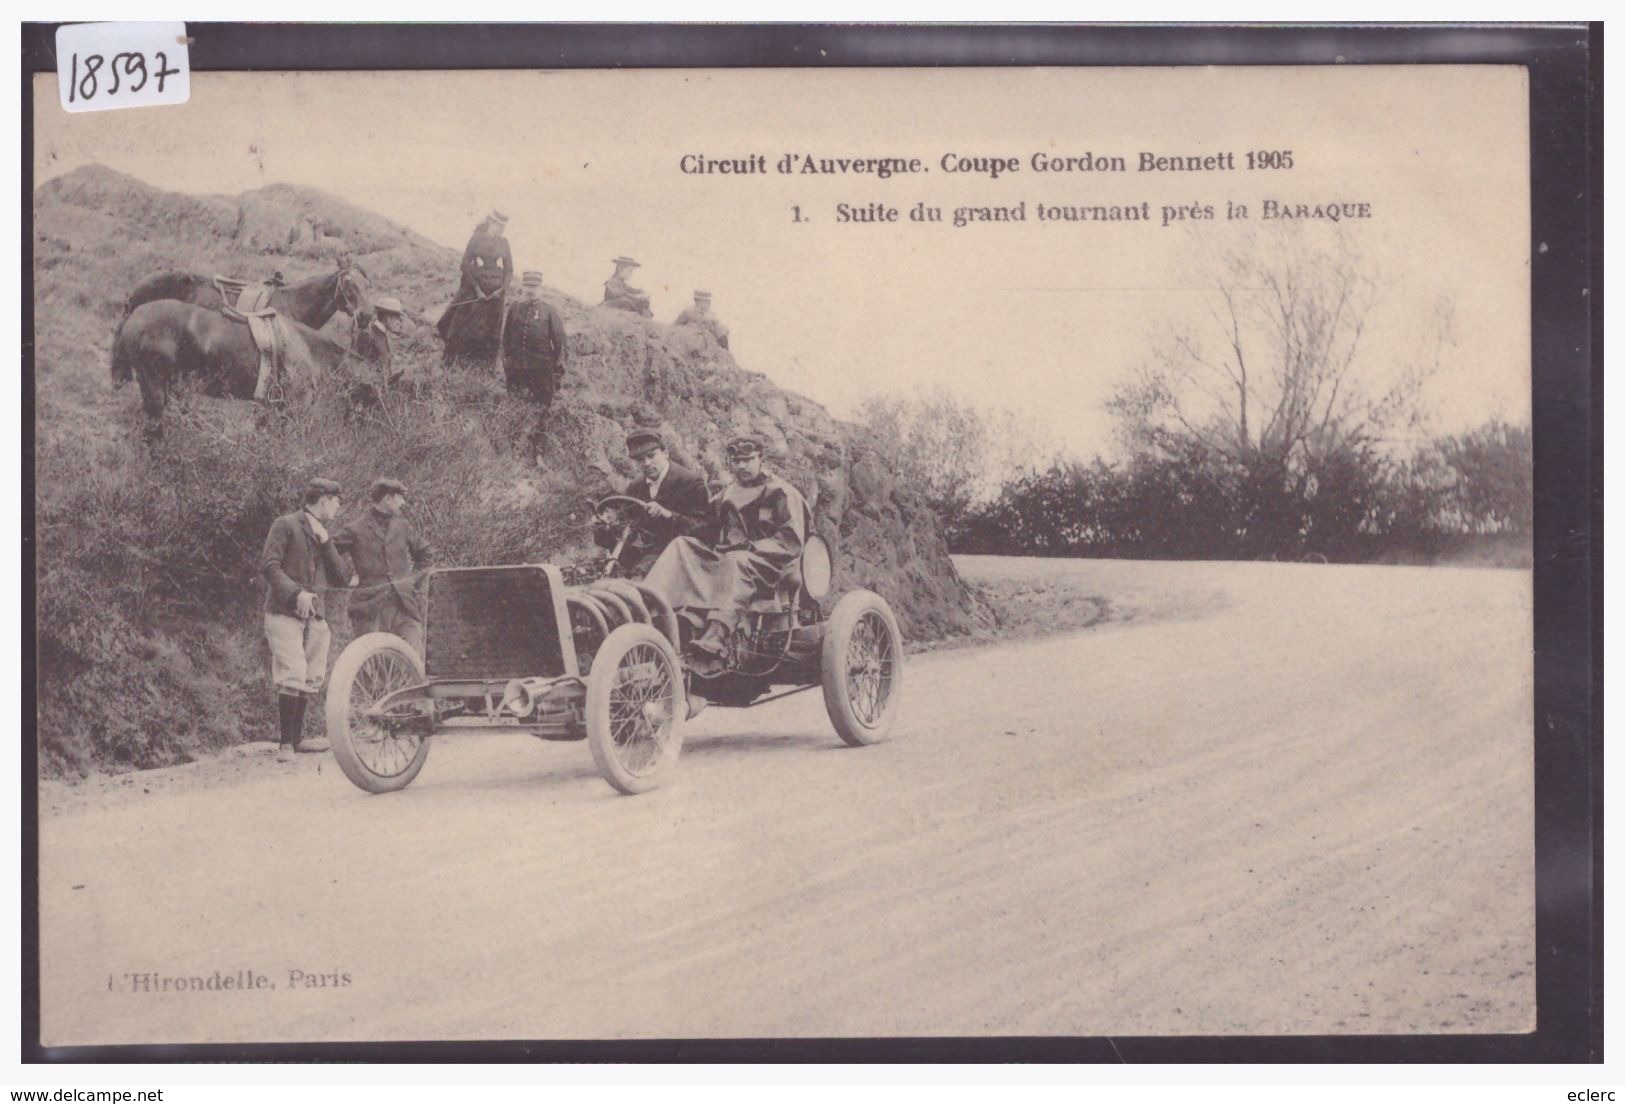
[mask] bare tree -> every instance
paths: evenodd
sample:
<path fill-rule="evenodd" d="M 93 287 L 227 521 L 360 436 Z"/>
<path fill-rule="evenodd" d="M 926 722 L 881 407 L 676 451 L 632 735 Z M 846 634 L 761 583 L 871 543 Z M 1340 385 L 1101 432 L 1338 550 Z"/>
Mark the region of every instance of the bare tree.
<path fill-rule="evenodd" d="M 1449 335 L 1448 308 L 1441 303 L 1422 345 L 1399 357 L 1390 350 L 1407 346 L 1386 334 L 1379 353 L 1369 332 L 1378 298 L 1376 281 L 1351 251 L 1311 252 L 1283 242 L 1266 249 L 1253 246 L 1221 257 L 1195 323 L 1168 326 L 1149 359 L 1114 395 L 1109 404 L 1132 456 L 1207 468 L 1227 477 L 1214 480 L 1231 495 L 1242 545 L 1298 540 L 1312 523 L 1303 507 L 1333 482 L 1345 493 L 1370 481 L 1350 478 L 1353 471 L 1371 461 L 1383 436 L 1416 418 L 1416 393 L 1436 367 Z M 1342 526 L 1359 522 L 1343 502 L 1333 514 Z"/>

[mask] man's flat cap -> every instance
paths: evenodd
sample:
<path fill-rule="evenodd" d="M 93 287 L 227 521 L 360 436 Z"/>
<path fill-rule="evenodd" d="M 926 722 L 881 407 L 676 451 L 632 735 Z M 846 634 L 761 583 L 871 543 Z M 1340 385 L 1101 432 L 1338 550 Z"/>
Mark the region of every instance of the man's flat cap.
<path fill-rule="evenodd" d="M 377 479 L 372 484 L 370 490 L 370 498 L 375 502 L 390 494 L 406 494 L 406 488 L 401 481 L 386 477 Z"/>
<path fill-rule="evenodd" d="M 663 449 L 667 447 L 663 435 L 657 430 L 649 428 L 637 428 L 628 433 L 626 440 L 626 447 L 629 453 L 634 453 L 641 449 L 650 447 Z"/>
<path fill-rule="evenodd" d="M 694 298 L 696 302 L 704 301 L 709 302 L 712 298 L 710 291 L 696 290 L 694 293 Z"/>
<path fill-rule="evenodd" d="M 541 288 L 543 285 L 543 276 L 542 272 L 534 270 L 528 270 L 522 273 L 522 286 L 526 288 Z"/>
<path fill-rule="evenodd" d="M 504 213 L 494 209 L 488 216 L 489 221 L 499 226 L 505 226 L 508 220 L 508 216 Z"/>
<path fill-rule="evenodd" d="M 642 267 L 639 263 L 633 259 L 625 256 L 619 256 L 614 259 L 613 263 L 617 266 Z"/>
<path fill-rule="evenodd" d="M 306 487 L 306 495 L 317 495 L 324 496 L 337 495 L 342 497 L 342 491 L 339 483 L 329 479 L 317 477 L 310 480 Z"/>

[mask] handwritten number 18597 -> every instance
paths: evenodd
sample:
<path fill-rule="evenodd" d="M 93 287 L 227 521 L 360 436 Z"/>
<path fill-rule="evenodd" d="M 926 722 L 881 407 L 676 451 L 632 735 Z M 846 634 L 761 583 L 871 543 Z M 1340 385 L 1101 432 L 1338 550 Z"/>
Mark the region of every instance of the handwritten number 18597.
<path fill-rule="evenodd" d="M 158 50 L 153 56 L 154 67 L 150 73 L 146 55 L 142 52 L 126 51 L 114 55 L 110 63 L 100 54 L 90 54 L 83 61 L 84 75 L 80 77 L 80 59 L 77 53 L 72 54 L 70 64 L 69 103 L 79 100 L 89 101 L 102 91 L 109 96 L 117 94 L 122 86 L 131 93 L 137 93 L 145 88 L 150 77 L 156 80 L 158 93 L 163 94 L 166 79 L 179 73 L 180 69 L 170 67 L 166 53 Z M 101 87 L 100 72 L 105 64 L 111 77 L 105 90 Z"/>

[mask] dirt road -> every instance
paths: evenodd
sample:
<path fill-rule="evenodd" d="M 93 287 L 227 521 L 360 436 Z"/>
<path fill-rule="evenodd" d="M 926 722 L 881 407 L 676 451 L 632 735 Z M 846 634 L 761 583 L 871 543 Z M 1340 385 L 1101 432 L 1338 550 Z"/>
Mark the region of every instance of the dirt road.
<path fill-rule="evenodd" d="M 46 1043 L 816 1035 L 1511 1032 L 1534 1026 L 1533 770 L 1529 575 L 1515 571 L 967 559 L 964 572 L 1007 588 L 1100 597 L 1112 619 L 1070 635 L 929 653 L 911 660 L 900 727 L 887 745 L 851 751 L 833 736 L 816 693 L 745 712 L 709 711 L 692 724 L 677 785 L 639 798 L 619 798 L 596 776 L 585 746 L 492 736 L 436 746 L 420 779 L 404 793 L 367 798 L 328 761 L 278 765 L 264 755 L 44 797 L 41 866 L 43 1028 Z M 214 971 L 265 989 L 144 993 L 129 975 L 213 978 Z"/>

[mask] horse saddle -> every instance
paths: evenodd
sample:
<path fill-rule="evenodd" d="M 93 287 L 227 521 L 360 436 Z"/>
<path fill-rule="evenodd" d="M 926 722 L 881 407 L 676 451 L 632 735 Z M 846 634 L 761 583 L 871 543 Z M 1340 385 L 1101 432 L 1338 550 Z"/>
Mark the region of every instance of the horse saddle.
<path fill-rule="evenodd" d="M 227 313 L 238 312 L 246 314 L 271 310 L 270 299 L 277 289 L 275 285 L 262 282 L 247 281 L 216 275 L 212 280 L 222 297 L 224 307 Z"/>
<path fill-rule="evenodd" d="M 254 395 L 255 401 L 265 401 L 274 383 L 279 388 L 285 369 L 287 342 L 286 329 L 280 317 L 273 311 L 241 315 L 247 325 L 259 354 L 259 371 Z"/>
<path fill-rule="evenodd" d="M 267 283 L 246 281 L 215 275 L 213 281 L 223 300 L 225 315 L 247 324 L 259 355 L 259 371 L 254 397 L 258 401 L 264 401 L 274 384 L 280 389 L 280 382 L 285 370 L 287 339 L 285 326 L 270 301 L 276 287 Z"/>
<path fill-rule="evenodd" d="M 251 283 L 244 285 L 239 294 L 235 305 L 237 310 L 246 314 L 253 312 L 270 310 L 270 299 L 275 289 L 271 285 L 262 283 Z"/>

